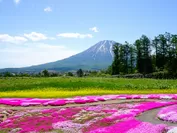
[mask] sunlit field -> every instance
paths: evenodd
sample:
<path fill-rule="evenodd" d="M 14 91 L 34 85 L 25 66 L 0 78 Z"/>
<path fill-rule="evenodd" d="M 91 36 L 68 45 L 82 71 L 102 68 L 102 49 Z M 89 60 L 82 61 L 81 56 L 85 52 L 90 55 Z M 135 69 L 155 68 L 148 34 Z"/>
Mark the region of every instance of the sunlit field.
<path fill-rule="evenodd" d="M 66 77 L 58 77 L 54 78 L 1 78 L 0 81 L 0 97 L 31 97 L 44 98 L 69 97 L 78 96 L 93 95 L 114 94 L 146 94 L 167 93 L 177 93 L 177 80 L 166 80 L 144 79 L 134 79 L 112 78 L 93 78 L 85 77 L 87 78 Z"/>

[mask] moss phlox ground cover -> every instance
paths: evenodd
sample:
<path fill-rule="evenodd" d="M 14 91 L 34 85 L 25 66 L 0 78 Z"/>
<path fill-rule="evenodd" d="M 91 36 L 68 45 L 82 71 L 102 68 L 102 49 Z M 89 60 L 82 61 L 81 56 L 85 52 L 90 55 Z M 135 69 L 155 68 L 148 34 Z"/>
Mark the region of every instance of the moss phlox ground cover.
<path fill-rule="evenodd" d="M 169 133 L 176 129 L 175 127 L 170 127 L 164 124 L 156 124 L 156 125 L 146 122 L 141 121 L 136 119 L 136 117 L 146 111 L 157 108 L 163 107 L 158 115 L 167 113 L 167 109 L 176 110 L 177 99 L 177 95 L 173 94 L 169 95 L 163 94 L 154 94 L 150 95 L 114 95 L 94 96 L 76 97 L 72 98 L 58 99 L 36 99 L 30 98 L 0 98 L 0 104 L 4 105 L 19 106 L 24 106 L 24 108 L 18 110 L 1 108 L 0 111 L 0 132 L 23 133 L 29 132 L 33 133 L 37 132 L 54 133 L 62 132 L 79 133 L 145 133 L 149 132 L 154 133 L 163 133 L 167 132 Z M 132 102 L 130 103 L 114 104 L 110 104 L 88 105 L 76 107 L 63 107 L 61 105 L 72 104 L 81 104 L 102 101 L 111 100 L 115 100 L 117 99 L 164 99 L 164 100 Z M 45 106 L 50 107 L 48 108 L 43 108 L 25 109 L 26 106 L 33 106 L 33 107 L 38 106 Z M 60 108 L 50 108 L 51 106 L 61 106 Z M 164 106 L 169 106 L 165 108 Z M 168 100 L 173 99 L 175 100 Z"/>

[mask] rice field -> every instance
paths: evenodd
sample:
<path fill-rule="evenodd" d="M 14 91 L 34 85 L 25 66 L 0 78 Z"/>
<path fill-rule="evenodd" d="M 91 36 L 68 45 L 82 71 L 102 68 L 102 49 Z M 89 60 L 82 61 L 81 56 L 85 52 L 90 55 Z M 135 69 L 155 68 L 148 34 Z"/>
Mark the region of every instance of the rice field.
<path fill-rule="evenodd" d="M 177 93 L 177 80 L 166 80 L 144 79 L 134 79 L 112 78 L 93 78 L 88 77 L 84 78 L 68 77 L 57 77 L 53 78 L 1 78 L 0 81 L 0 97 L 24 97 L 51 98 L 62 97 L 60 98 L 77 96 L 94 95 L 116 94 L 149 94 L 168 93 L 172 94 Z"/>

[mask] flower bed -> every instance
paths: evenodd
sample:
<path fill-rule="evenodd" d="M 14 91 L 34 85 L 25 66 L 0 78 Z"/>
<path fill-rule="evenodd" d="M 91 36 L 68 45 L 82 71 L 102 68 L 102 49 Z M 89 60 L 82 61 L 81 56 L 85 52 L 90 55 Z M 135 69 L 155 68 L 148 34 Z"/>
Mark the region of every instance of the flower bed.
<path fill-rule="evenodd" d="M 77 107 L 70 107 L 52 108 L 48 107 L 48 109 L 41 108 L 35 109 L 25 109 L 25 107 L 21 109 L 0 109 L 0 132 L 6 133 L 33 133 L 37 132 L 54 133 L 63 132 L 76 133 L 161 133 L 168 132 L 170 133 L 177 129 L 174 127 L 169 127 L 164 124 L 160 124 L 154 125 L 150 123 L 137 120 L 136 116 L 146 111 L 156 108 L 160 107 L 169 106 L 169 108 L 165 108 L 161 110 L 161 113 L 166 113 L 170 109 L 176 110 L 176 101 L 164 100 L 162 101 L 158 100 L 156 101 L 148 101 L 117 104 L 101 104 L 93 106 L 89 105 Z M 105 96 L 94 96 L 80 97 L 61 99 L 30 99 L 32 98 L 25 99 L 21 99 L 17 98 L 9 99 L 6 98 L 0 99 L 1 104 L 16 106 L 22 106 L 41 105 L 45 106 L 49 105 L 54 106 L 75 103 L 79 104 L 86 103 L 101 101 L 105 100 L 120 99 L 142 99 L 146 98 L 150 99 L 176 99 L 176 95 L 109 95 Z"/>
<path fill-rule="evenodd" d="M 165 121 L 169 121 L 175 123 L 177 123 L 177 105 L 173 105 L 171 106 L 165 107 L 161 109 L 157 115 L 158 118 Z"/>
<path fill-rule="evenodd" d="M 29 98 L 0 98 L 0 104 L 14 106 L 31 106 L 38 105 L 49 106 L 47 105 L 54 106 L 60 106 L 68 104 L 74 104 L 72 103 L 79 104 L 90 103 L 94 102 L 110 100 L 127 99 L 172 99 L 177 100 L 177 95 L 175 94 L 151 94 L 149 95 L 112 95 L 94 96 L 76 97 L 72 98 L 58 99 L 47 99 Z"/>

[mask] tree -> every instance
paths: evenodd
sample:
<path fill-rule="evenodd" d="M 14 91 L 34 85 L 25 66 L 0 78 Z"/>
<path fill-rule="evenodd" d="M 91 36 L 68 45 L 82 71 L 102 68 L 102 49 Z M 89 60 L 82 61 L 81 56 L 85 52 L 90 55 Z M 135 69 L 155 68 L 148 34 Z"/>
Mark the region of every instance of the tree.
<path fill-rule="evenodd" d="M 116 44 L 115 44 L 113 48 L 114 56 L 114 60 L 112 64 L 111 71 L 112 69 L 112 75 L 120 74 L 120 73 L 124 74 L 128 74 L 129 72 L 133 73 L 133 71 L 135 64 L 136 53 L 135 52 L 135 47 L 132 46 L 134 45 L 131 45 L 127 42 L 126 41 L 124 45 Z"/>
<path fill-rule="evenodd" d="M 177 35 L 172 35 L 172 41 L 171 39 L 172 43 L 171 41 L 172 45 L 172 49 L 174 54 L 174 58 L 177 58 Z"/>
<path fill-rule="evenodd" d="M 5 72 L 4 75 L 4 77 L 12 77 L 13 75 L 9 72 Z"/>
<path fill-rule="evenodd" d="M 158 37 L 155 37 L 153 41 L 152 39 L 152 45 L 155 49 L 155 58 L 152 58 L 155 60 L 153 60 L 155 64 L 154 64 L 156 67 L 159 61 L 158 58 L 158 53 L 159 53 L 158 49 L 158 45 L 159 41 Z"/>
<path fill-rule="evenodd" d="M 43 70 L 42 72 L 44 76 L 45 77 L 49 77 L 50 76 L 48 70 L 44 69 L 46 70 Z"/>
<path fill-rule="evenodd" d="M 161 34 L 158 36 L 159 42 L 159 46 L 157 50 L 158 54 L 157 52 L 157 67 L 161 69 L 162 71 L 164 69 L 167 62 L 167 48 L 168 50 L 167 45 L 167 40 L 163 34 Z"/>
<path fill-rule="evenodd" d="M 124 61 L 125 59 L 124 64 L 125 68 L 124 69 L 124 73 L 128 74 L 129 70 L 129 62 L 130 54 L 130 50 L 129 43 L 127 42 L 125 42 L 124 48 L 125 46 L 124 51 Z"/>
<path fill-rule="evenodd" d="M 153 71 L 152 63 L 151 54 L 151 42 L 149 38 L 147 36 L 143 35 L 142 35 L 141 39 L 140 37 L 142 48 L 142 58 L 143 72 L 145 74 L 154 72 Z"/>
<path fill-rule="evenodd" d="M 177 74 L 177 35 L 173 35 L 171 36 L 171 40 L 170 45 L 171 43 L 168 53 L 169 53 L 169 57 L 167 65 L 167 69 L 169 73 L 173 75 L 173 74 Z"/>
<path fill-rule="evenodd" d="M 27 73 L 23 73 L 21 72 L 16 76 L 23 77 L 29 77 L 31 76 Z"/>
<path fill-rule="evenodd" d="M 112 74 L 112 66 L 111 65 L 109 66 L 108 67 L 105 73 L 108 74 Z"/>
<path fill-rule="evenodd" d="M 128 74 L 129 72 L 129 66 L 130 62 L 129 64 L 130 58 L 130 48 L 128 42 L 124 42 L 126 43 L 123 45 L 118 46 L 121 48 L 119 48 L 120 60 L 120 67 L 119 65 L 120 69 L 120 72 L 124 74 Z"/>
<path fill-rule="evenodd" d="M 77 76 L 79 77 L 83 77 L 83 70 L 81 69 L 80 68 L 77 72 Z"/>
<path fill-rule="evenodd" d="M 54 72 L 49 75 L 52 77 L 57 77 L 58 75 L 59 74 Z"/>
<path fill-rule="evenodd" d="M 141 42 L 138 38 L 138 40 L 136 40 L 134 44 L 136 47 L 136 52 L 137 56 L 136 67 L 139 73 L 142 73 L 143 72 L 142 67 L 142 49 Z"/>
<path fill-rule="evenodd" d="M 138 72 L 145 74 L 153 72 L 152 62 L 151 55 L 151 42 L 149 38 L 147 36 L 143 35 L 141 35 L 143 36 L 139 39 L 135 41 L 135 45 L 137 50 L 137 68 Z"/>
<path fill-rule="evenodd" d="M 112 70 L 111 68 L 112 71 L 111 74 L 114 75 L 121 73 L 120 72 L 120 62 L 119 49 L 119 45 L 118 47 L 119 43 L 118 45 L 117 43 L 113 45 L 114 58 L 113 62 L 111 66 L 112 66 Z"/>
<path fill-rule="evenodd" d="M 130 50 L 129 53 L 130 51 L 130 63 L 129 61 L 130 65 L 129 64 L 130 67 L 130 73 L 133 73 L 134 71 L 135 66 L 136 62 L 136 48 L 132 45 L 129 46 Z"/>
<path fill-rule="evenodd" d="M 111 67 L 109 67 L 107 71 L 111 72 L 112 75 L 121 74 L 133 73 L 137 71 L 140 73 L 144 74 L 144 75 L 149 73 L 162 71 L 164 71 L 159 73 L 166 73 L 166 76 L 162 75 L 164 77 L 172 78 L 177 77 L 177 35 L 175 35 L 171 34 L 167 32 L 164 34 L 160 34 L 157 36 L 151 41 L 147 36 L 143 35 L 138 39 L 135 41 L 134 45 L 130 45 L 127 41 L 124 45 L 119 44 L 115 44 L 113 47 L 114 57 Z"/>
<path fill-rule="evenodd" d="M 118 65 L 119 69 L 119 73 L 120 72 L 124 74 L 126 73 L 125 70 L 126 72 L 125 67 L 126 62 L 125 57 L 125 46 L 123 45 L 119 45 L 119 50 L 118 51 L 119 57 L 118 61 L 119 59 L 119 67 Z"/>
<path fill-rule="evenodd" d="M 68 76 L 74 76 L 72 72 L 68 72 L 67 75 Z"/>
<path fill-rule="evenodd" d="M 153 41 L 153 45 L 155 49 L 156 55 L 156 64 L 155 64 L 158 69 L 162 71 L 163 70 L 165 69 L 168 70 L 169 73 L 174 73 L 176 70 L 175 69 L 177 65 L 176 64 L 176 50 L 177 40 L 177 36 L 166 32 L 165 34 L 161 34 L 156 37 L 155 38 Z"/>

